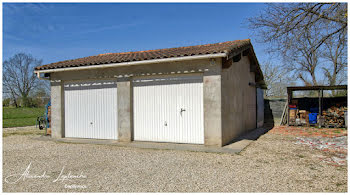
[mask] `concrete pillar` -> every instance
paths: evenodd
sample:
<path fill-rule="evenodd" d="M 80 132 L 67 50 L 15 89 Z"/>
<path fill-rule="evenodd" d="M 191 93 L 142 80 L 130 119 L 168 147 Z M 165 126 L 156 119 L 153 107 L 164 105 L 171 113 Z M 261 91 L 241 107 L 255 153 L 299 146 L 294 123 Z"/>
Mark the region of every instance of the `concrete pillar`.
<path fill-rule="evenodd" d="M 122 142 L 131 142 L 132 138 L 132 97 L 132 89 L 131 82 L 129 81 L 118 81 L 117 83 L 118 93 L 117 97 L 118 111 L 118 140 Z"/>
<path fill-rule="evenodd" d="M 204 72 L 203 79 L 204 113 L 204 145 L 209 146 L 217 146 L 222 147 L 222 118 L 221 114 L 222 112 L 221 105 L 222 107 L 221 100 L 221 64 L 219 64 L 208 72 Z"/>
<path fill-rule="evenodd" d="M 64 89 L 63 82 L 61 81 L 51 81 L 51 132 L 52 130 L 51 137 L 54 138 L 63 138 L 65 133 L 64 128 Z"/>

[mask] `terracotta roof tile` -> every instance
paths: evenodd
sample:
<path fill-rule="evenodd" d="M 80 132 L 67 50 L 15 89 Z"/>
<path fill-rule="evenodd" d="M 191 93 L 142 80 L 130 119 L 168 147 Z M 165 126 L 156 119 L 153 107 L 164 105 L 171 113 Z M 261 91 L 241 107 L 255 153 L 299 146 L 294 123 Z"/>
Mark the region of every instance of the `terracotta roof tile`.
<path fill-rule="evenodd" d="M 36 67 L 35 70 L 42 70 L 63 68 L 83 66 L 100 65 L 104 64 L 117 63 L 148 60 L 157 59 L 178 57 L 210 54 L 225 53 L 229 53 L 235 50 L 240 48 L 251 44 L 249 39 L 241 40 L 223 42 L 219 43 L 183 47 L 162 49 L 141 51 L 132 52 L 114 53 L 108 53 L 92 56 L 70 60 L 67 60 Z"/>

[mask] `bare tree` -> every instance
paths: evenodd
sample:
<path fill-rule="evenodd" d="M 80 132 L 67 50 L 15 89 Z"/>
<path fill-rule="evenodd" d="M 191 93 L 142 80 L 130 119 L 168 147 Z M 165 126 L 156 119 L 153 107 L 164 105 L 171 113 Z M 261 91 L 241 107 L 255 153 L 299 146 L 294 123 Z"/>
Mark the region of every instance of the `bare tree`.
<path fill-rule="evenodd" d="M 327 83 L 330 85 L 335 85 L 340 84 L 347 80 L 346 75 L 344 73 L 347 67 L 347 50 L 346 43 L 343 41 L 347 41 L 344 34 L 339 34 L 339 36 L 337 37 L 332 37 L 326 40 L 324 49 L 322 53 L 323 57 L 326 61 L 330 62 L 330 67 L 332 68 L 322 67 L 326 78 L 327 78 Z"/>
<path fill-rule="evenodd" d="M 291 43 L 291 46 L 283 51 L 283 57 L 285 62 L 287 62 L 284 67 L 290 71 L 288 72 L 294 73 L 294 77 L 299 79 L 307 86 L 316 85 L 320 84 L 319 83 L 316 76 L 316 71 L 319 65 L 320 59 L 320 50 L 316 49 L 318 42 L 320 38 L 318 34 L 318 28 L 313 27 L 307 31 L 300 37 L 300 42 Z"/>
<path fill-rule="evenodd" d="M 255 29 L 259 29 L 258 33 L 264 42 L 272 42 L 285 43 L 280 47 L 288 47 L 289 45 L 297 40 L 310 29 L 314 26 L 325 27 L 333 30 L 319 32 L 321 37 L 315 47 L 317 49 L 329 38 L 345 31 L 347 31 L 347 3 L 275 3 L 273 4 L 268 4 L 267 9 L 257 16 L 248 19 L 250 27 Z"/>
<path fill-rule="evenodd" d="M 18 98 L 21 98 L 24 106 L 29 106 L 29 98 L 28 100 L 30 94 L 38 85 L 40 83 L 39 80 L 33 72 L 34 67 L 38 66 L 42 64 L 42 60 L 35 59 L 31 55 L 23 53 L 18 53 L 9 59 L 3 62 L 3 85 L 4 93 L 9 93 L 14 102 L 16 107 L 18 107 Z"/>
<path fill-rule="evenodd" d="M 321 53 L 329 42 L 337 37 L 341 47 L 347 48 L 347 3 L 275 3 L 273 4 L 267 4 L 267 8 L 261 13 L 254 17 L 248 19 L 249 26 L 259 38 L 259 41 L 270 44 L 270 51 L 281 55 L 286 63 L 285 66 L 294 76 L 304 82 L 305 85 L 316 85 L 320 83 L 316 79 L 321 77 L 316 75 L 319 71 L 322 56 Z M 335 74 L 325 71 L 326 77 L 328 73 L 331 77 Z M 329 67 L 321 66 L 325 70 L 331 69 Z M 332 49 L 332 55 L 336 55 Z"/>
<path fill-rule="evenodd" d="M 283 66 L 273 65 L 270 61 L 261 64 L 261 65 L 264 76 L 264 79 L 267 86 L 267 88 L 265 91 L 265 96 L 268 97 L 284 97 L 286 94 L 286 87 L 288 84 L 288 80 L 286 76 L 287 70 L 282 67 Z"/>

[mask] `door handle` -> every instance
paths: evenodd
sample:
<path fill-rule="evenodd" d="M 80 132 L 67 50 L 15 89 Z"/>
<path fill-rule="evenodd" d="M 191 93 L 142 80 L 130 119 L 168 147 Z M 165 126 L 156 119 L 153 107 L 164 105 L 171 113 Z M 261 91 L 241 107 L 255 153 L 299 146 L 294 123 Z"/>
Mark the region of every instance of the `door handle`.
<path fill-rule="evenodd" d="M 181 107 L 180 114 L 182 117 L 182 112 L 186 111 L 186 109 L 182 108 Z"/>

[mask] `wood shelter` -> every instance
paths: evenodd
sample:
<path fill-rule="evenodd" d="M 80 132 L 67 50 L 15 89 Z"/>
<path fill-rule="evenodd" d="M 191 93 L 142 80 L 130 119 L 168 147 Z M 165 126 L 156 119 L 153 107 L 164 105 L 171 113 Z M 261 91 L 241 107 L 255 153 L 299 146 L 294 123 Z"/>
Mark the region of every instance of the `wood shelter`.
<path fill-rule="evenodd" d="M 299 86 L 287 87 L 287 93 L 288 95 L 286 107 L 287 112 L 287 125 L 290 125 L 290 106 L 292 102 L 293 96 L 293 92 L 296 91 L 317 91 L 318 93 L 318 115 L 321 116 L 322 116 L 323 104 L 322 104 L 324 96 L 324 90 L 347 90 L 347 85 L 337 85 L 335 86 Z M 321 123 L 318 122 L 318 126 L 321 127 Z"/>

